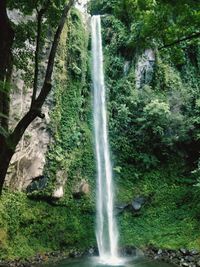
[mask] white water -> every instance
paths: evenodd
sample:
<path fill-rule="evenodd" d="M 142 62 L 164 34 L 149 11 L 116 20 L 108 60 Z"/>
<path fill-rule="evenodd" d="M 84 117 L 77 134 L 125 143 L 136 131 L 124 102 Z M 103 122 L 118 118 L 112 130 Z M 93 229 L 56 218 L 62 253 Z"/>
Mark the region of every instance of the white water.
<path fill-rule="evenodd" d="M 93 16 L 91 20 L 92 32 L 92 46 L 93 68 L 94 105 L 94 118 L 95 138 L 95 142 L 97 165 L 97 223 L 96 234 L 100 257 L 100 261 L 104 263 L 109 263 L 116 264 L 119 262 L 118 255 L 118 233 L 116 223 L 113 212 L 113 200 L 114 196 L 113 192 L 112 169 L 110 158 L 107 123 L 106 99 L 103 66 L 103 55 L 101 31 L 101 20 L 100 16 Z"/>

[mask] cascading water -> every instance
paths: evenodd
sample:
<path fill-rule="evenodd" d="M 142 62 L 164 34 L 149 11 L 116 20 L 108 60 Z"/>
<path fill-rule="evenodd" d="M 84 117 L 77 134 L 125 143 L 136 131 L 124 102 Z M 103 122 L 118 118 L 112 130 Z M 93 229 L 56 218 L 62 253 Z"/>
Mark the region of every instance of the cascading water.
<path fill-rule="evenodd" d="M 94 116 L 95 138 L 95 142 L 97 165 L 97 225 L 96 234 L 100 257 L 100 260 L 104 262 L 116 263 L 118 260 L 118 249 L 117 245 L 118 241 L 118 234 L 117 227 L 113 211 L 113 191 L 112 170 L 110 158 L 107 124 L 106 99 L 103 66 L 103 55 L 101 31 L 101 20 L 100 16 L 93 16 L 91 21 L 92 31 L 92 40 L 93 74 L 94 100 Z"/>

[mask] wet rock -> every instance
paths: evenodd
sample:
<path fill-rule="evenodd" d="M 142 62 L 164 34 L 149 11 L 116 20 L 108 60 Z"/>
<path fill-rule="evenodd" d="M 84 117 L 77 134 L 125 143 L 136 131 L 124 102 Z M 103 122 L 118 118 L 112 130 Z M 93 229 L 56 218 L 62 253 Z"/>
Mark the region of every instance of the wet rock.
<path fill-rule="evenodd" d="M 151 258 L 157 260 L 168 262 L 177 265 L 175 266 L 188 267 L 200 267 L 200 254 L 198 251 L 194 250 L 190 251 L 184 248 L 182 248 L 178 250 L 157 249 L 153 247 L 151 247 L 147 250 L 146 254 Z M 198 264 L 199 261 L 199 266 Z"/>
<path fill-rule="evenodd" d="M 199 254 L 197 250 L 194 249 L 190 251 L 190 255 L 195 256 L 193 255 L 198 255 Z"/>
<path fill-rule="evenodd" d="M 73 258 L 79 258 L 85 255 L 85 253 L 84 252 L 79 250 L 75 248 L 76 249 L 73 249 L 69 252 L 68 257 Z"/>
<path fill-rule="evenodd" d="M 184 263 L 183 261 L 182 266 L 187 267 L 189 266 L 189 264 L 185 262 Z"/>
<path fill-rule="evenodd" d="M 121 214 L 122 213 L 126 210 L 128 210 L 130 205 L 126 203 L 123 203 L 116 205 L 115 210 L 115 215 Z"/>
<path fill-rule="evenodd" d="M 136 248 L 131 246 L 127 246 L 126 248 L 125 246 L 124 252 L 124 256 L 127 256 L 125 255 L 130 256 L 135 256 L 136 254 Z"/>
<path fill-rule="evenodd" d="M 99 255 L 98 248 L 96 247 L 90 247 L 86 252 L 84 255 L 85 256 L 91 257 L 94 256 L 98 256 Z"/>
<path fill-rule="evenodd" d="M 187 250 L 183 248 L 181 248 L 180 251 L 183 255 L 187 255 L 188 254 L 188 250 Z"/>
<path fill-rule="evenodd" d="M 145 201 L 146 201 L 144 197 L 138 196 L 132 201 L 131 205 L 134 211 L 139 211 L 145 203 Z"/>
<path fill-rule="evenodd" d="M 118 204 L 115 208 L 115 215 L 117 215 L 123 213 L 125 211 L 134 212 L 135 215 L 138 215 L 140 210 L 141 210 L 142 206 L 145 204 L 146 200 L 145 198 L 141 196 L 137 196 L 131 203 L 124 203 Z"/>
<path fill-rule="evenodd" d="M 139 256 L 143 256 L 144 254 L 143 252 L 134 246 L 126 246 L 122 248 L 121 248 L 119 252 L 122 257 L 128 257 Z"/>
<path fill-rule="evenodd" d="M 93 256 L 95 252 L 94 248 L 90 248 L 88 252 L 89 254 L 89 255 Z"/>
<path fill-rule="evenodd" d="M 152 80 L 154 71 L 155 61 L 155 52 L 151 49 L 146 49 L 144 53 L 139 57 L 137 63 L 136 62 L 135 74 L 136 88 L 138 89 L 142 87 L 142 86 L 146 84 L 150 84 Z"/>
<path fill-rule="evenodd" d="M 186 256 L 185 259 L 187 262 L 191 262 L 195 259 L 191 256 Z"/>

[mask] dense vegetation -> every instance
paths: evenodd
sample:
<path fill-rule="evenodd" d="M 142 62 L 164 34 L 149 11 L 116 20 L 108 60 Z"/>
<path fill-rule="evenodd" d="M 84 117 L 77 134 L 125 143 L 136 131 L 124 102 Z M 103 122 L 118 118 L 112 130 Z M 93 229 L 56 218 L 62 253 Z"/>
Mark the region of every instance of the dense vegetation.
<path fill-rule="evenodd" d="M 199 248 L 199 169 L 199 122 L 200 67 L 199 63 L 200 55 L 200 47 L 198 31 L 200 21 L 199 12 L 199 5 L 194 1 L 130 1 L 91 1 L 91 12 L 106 14 L 102 19 L 104 43 L 105 67 L 106 80 L 108 91 L 109 126 L 115 174 L 118 185 L 117 190 L 118 202 L 129 203 L 134 196 L 141 195 L 146 196 L 148 200 L 143 211 L 135 216 L 129 213 L 125 213 L 118 218 L 122 234 L 121 238 L 122 244 L 133 243 L 144 246 L 152 244 L 159 247 L 177 248 L 182 246 Z M 146 49 L 152 49 L 155 53 L 155 61 L 153 69 L 143 71 L 139 85 L 137 85 L 138 67 L 138 62 Z"/>
<path fill-rule="evenodd" d="M 134 213 L 126 211 L 118 216 L 118 223 L 121 234 L 120 245 L 130 244 L 144 247 L 152 244 L 157 247 L 178 248 L 183 247 L 200 249 L 199 229 L 200 189 L 200 161 L 199 157 L 200 145 L 200 44 L 198 31 L 200 24 L 200 6 L 197 1 L 187 0 L 178 1 L 166 0 L 113 0 L 109 1 L 99 0 L 92 0 L 88 8 L 92 14 L 105 14 L 102 18 L 102 29 L 104 48 L 106 84 L 108 93 L 109 131 L 116 186 L 116 203 L 130 203 L 135 196 L 142 195 L 148 200 L 140 212 Z M 66 23 L 58 50 L 54 80 L 53 105 L 49 130 L 54 141 L 49 145 L 45 175 L 49 179 L 46 188 L 27 197 L 25 193 L 11 193 L 8 188 L 4 193 L 0 203 L 0 254 L 2 258 L 30 257 L 39 252 L 58 250 L 68 250 L 77 246 L 82 249 L 95 244 L 94 228 L 95 186 L 95 163 L 93 154 L 90 61 L 90 41 L 79 13 L 74 9 Z M 50 198 L 56 185 L 56 173 L 62 171 L 64 180 L 67 176 L 64 198 L 56 202 L 45 203 Z M 138 64 L 147 48 L 154 52 L 153 68 L 143 71 L 137 85 Z M 90 194 L 78 200 L 73 197 L 74 188 L 84 178 L 90 185 Z M 24 69 L 27 65 L 30 55 L 24 54 L 25 61 L 21 62 L 22 57 L 17 58 L 17 63 L 23 64 Z M 20 8 L 25 14 L 30 14 L 30 9 L 24 9 Z M 28 78 L 30 70 L 26 70 L 25 79 L 30 82 Z M 21 30 L 31 26 L 25 24 Z M 11 1 L 10 5 L 18 5 Z M 24 45 L 23 41 L 17 45 Z"/>

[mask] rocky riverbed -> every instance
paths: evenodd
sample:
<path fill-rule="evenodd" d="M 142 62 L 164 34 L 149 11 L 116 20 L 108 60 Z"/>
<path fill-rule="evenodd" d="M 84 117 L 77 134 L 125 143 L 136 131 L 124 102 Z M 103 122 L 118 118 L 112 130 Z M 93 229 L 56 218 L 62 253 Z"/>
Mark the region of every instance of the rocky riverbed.
<path fill-rule="evenodd" d="M 177 266 L 186 267 L 200 267 L 200 253 L 196 250 L 189 250 L 182 248 L 178 250 L 157 249 L 155 248 L 148 248 L 145 252 L 145 253 L 147 256 L 156 260 L 164 261 L 170 263 L 172 263 Z"/>
<path fill-rule="evenodd" d="M 142 251 L 133 246 L 126 246 L 120 250 L 120 254 L 124 257 L 132 257 L 143 254 L 148 257 L 155 260 L 174 264 L 175 266 L 188 267 L 200 267 L 200 253 L 196 250 L 189 250 L 182 248 L 178 250 L 160 249 L 154 247 L 150 247 Z M 69 258 L 77 258 L 86 257 L 97 256 L 98 254 L 97 248 L 91 247 L 84 252 L 77 249 L 72 249 L 67 252 L 60 252 L 60 251 L 48 253 L 38 254 L 34 257 L 29 259 L 18 259 L 10 261 L 0 261 L 0 267 L 28 267 L 37 266 L 42 263 L 53 262 L 57 262 Z"/>

